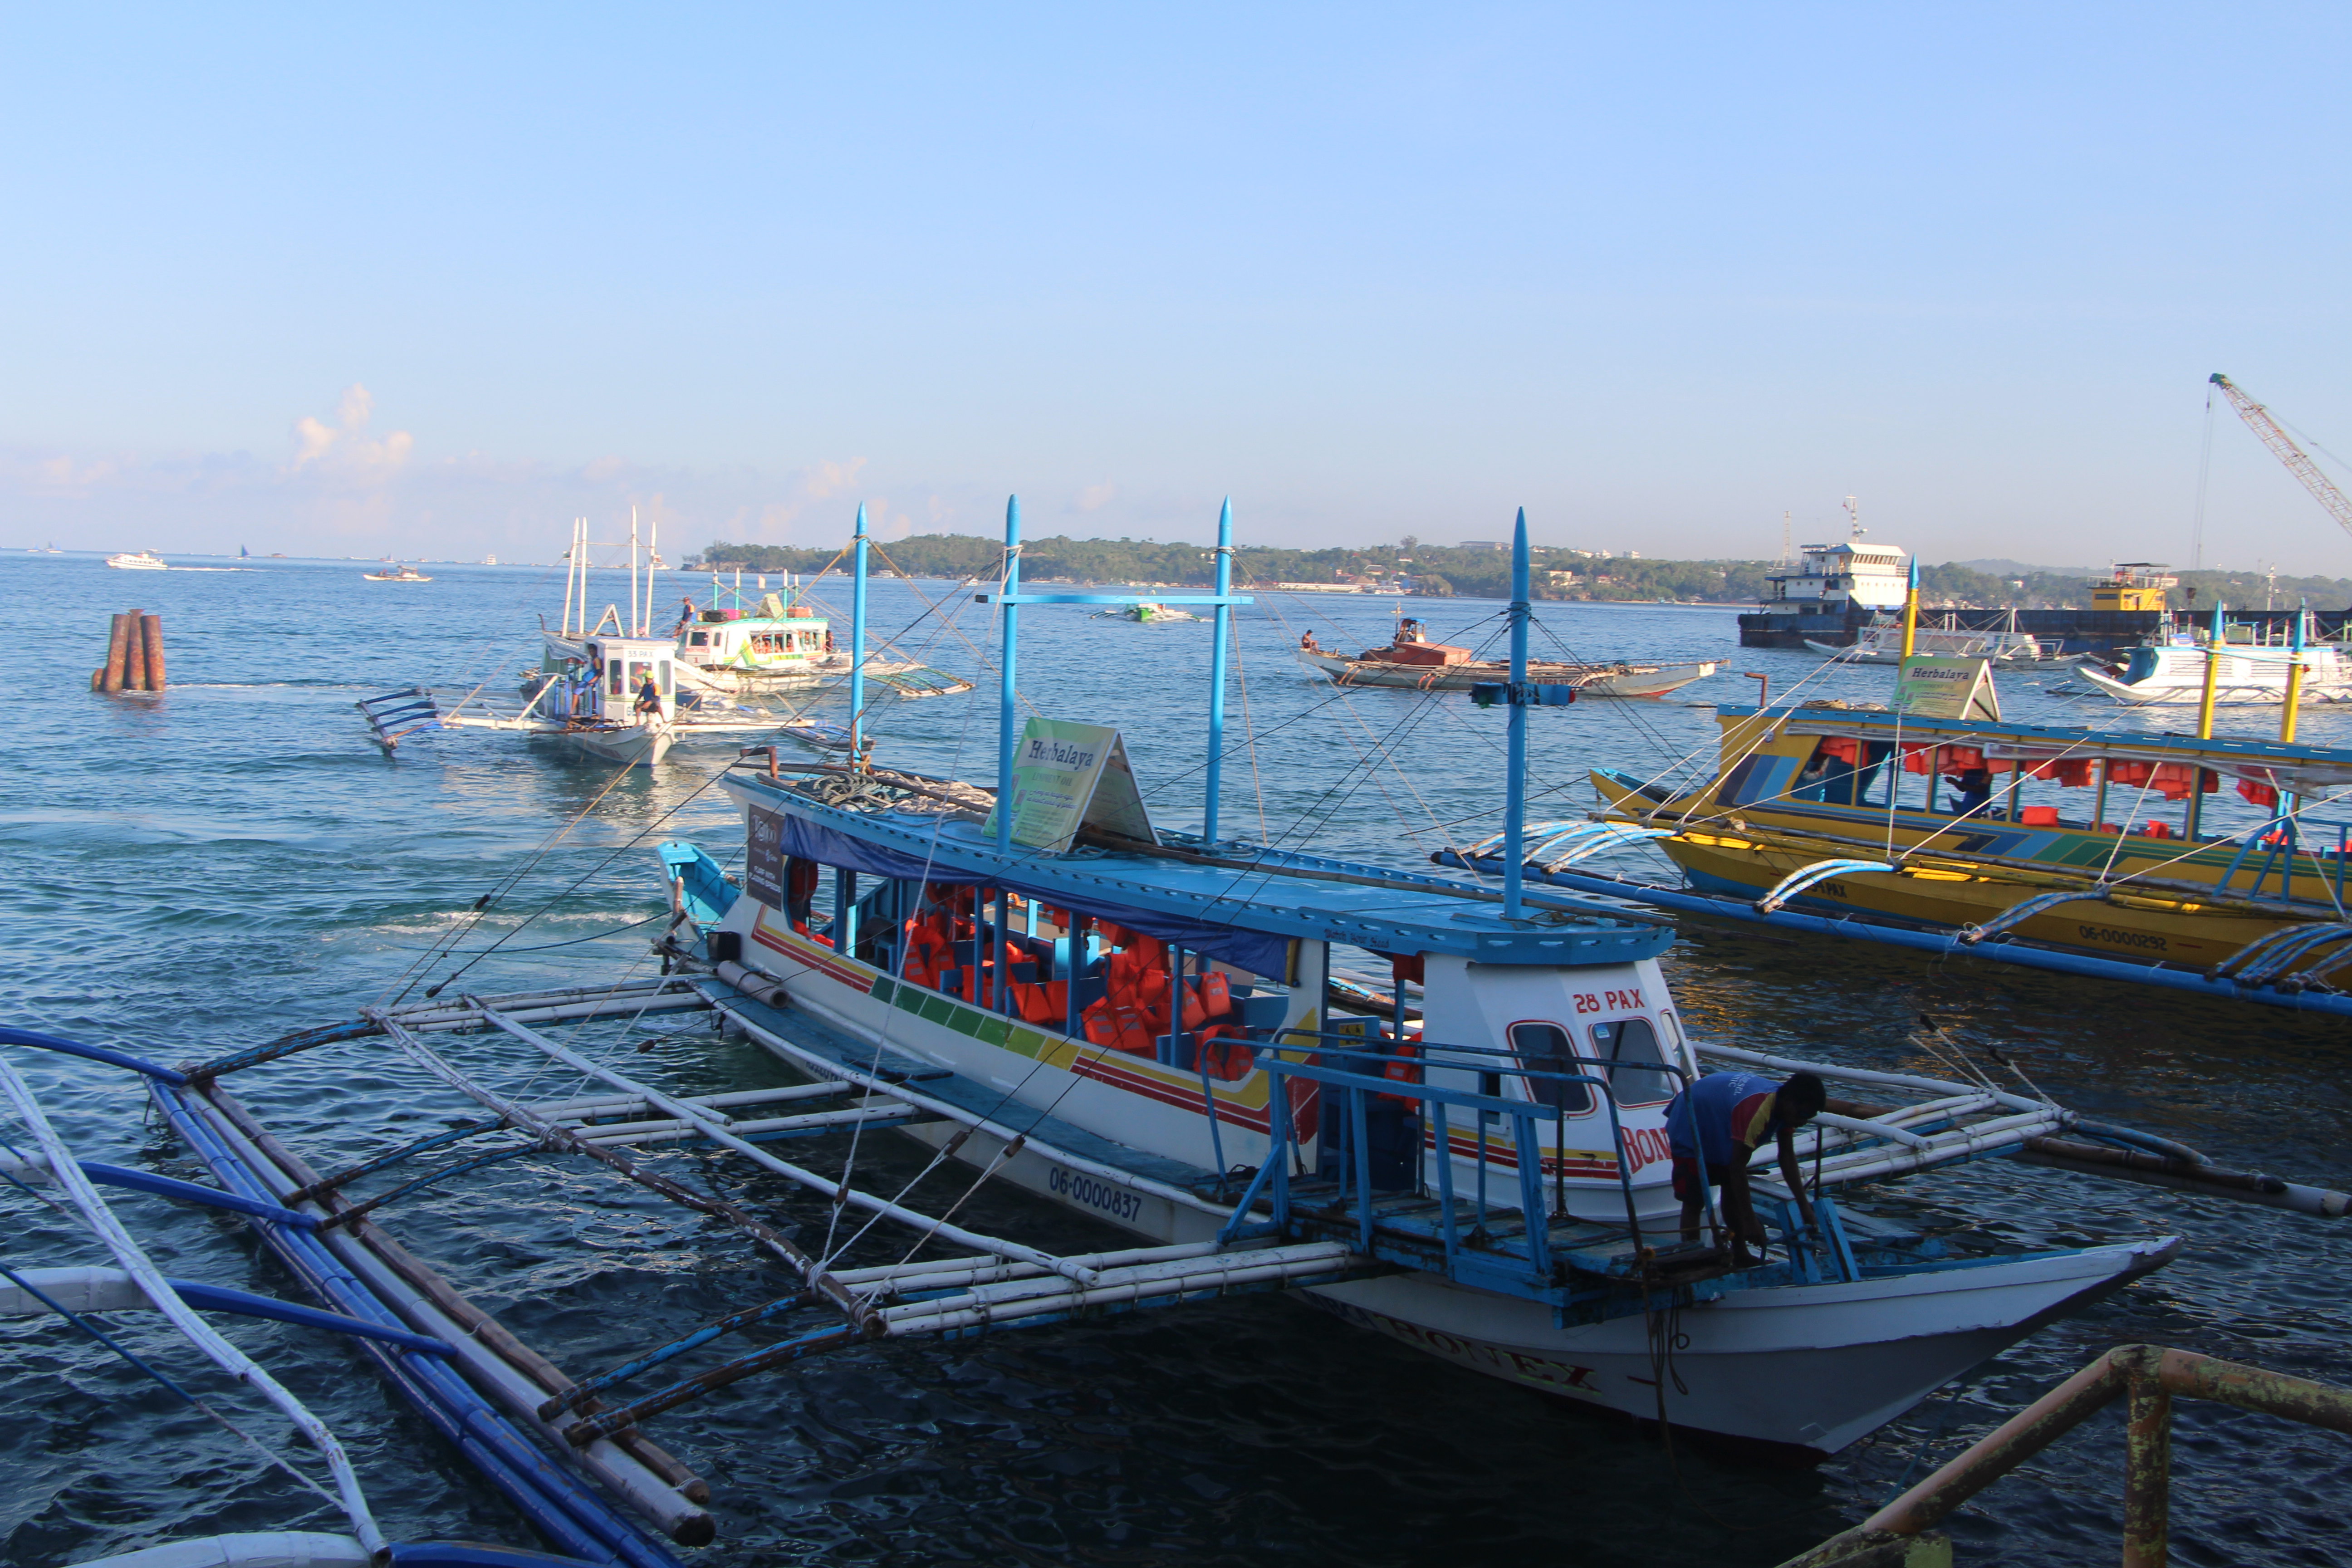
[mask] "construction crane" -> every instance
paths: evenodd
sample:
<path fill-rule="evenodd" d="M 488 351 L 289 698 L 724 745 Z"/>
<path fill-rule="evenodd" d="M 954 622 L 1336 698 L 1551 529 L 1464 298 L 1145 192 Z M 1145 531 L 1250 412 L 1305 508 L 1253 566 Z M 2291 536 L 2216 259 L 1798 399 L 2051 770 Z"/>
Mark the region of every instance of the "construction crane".
<path fill-rule="evenodd" d="M 2215 372 L 2209 380 L 2221 391 L 2243 422 L 2348 533 L 2352 533 L 2352 500 L 2319 469 L 2264 408 L 2222 374 Z"/>

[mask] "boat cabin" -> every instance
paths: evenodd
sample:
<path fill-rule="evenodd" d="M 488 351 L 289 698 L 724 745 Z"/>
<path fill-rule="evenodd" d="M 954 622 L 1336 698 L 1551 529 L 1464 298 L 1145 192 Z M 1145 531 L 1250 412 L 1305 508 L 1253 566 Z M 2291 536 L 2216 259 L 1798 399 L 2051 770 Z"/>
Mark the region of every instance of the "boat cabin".
<path fill-rule="evenodd" d="M 1877 609 L 1899 609 L 1907 600 L 1908 553 L 1897 547 L 1846 542 L 1832 545 L 1815 544 L 1801 547 L 1799 566 L 1768 574 L 1764 608 L 1798 608 L 1815 613 L 1836 613 L 1851 605 Z"/>

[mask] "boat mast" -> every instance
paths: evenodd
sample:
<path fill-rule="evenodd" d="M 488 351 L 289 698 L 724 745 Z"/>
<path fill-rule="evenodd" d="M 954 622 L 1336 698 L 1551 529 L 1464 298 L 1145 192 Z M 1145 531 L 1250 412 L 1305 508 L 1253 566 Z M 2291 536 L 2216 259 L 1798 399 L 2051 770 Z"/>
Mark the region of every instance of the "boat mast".
<path fill-rule="evenodd" d="M 863 765 L 862 729 L 864 700 L 864 649 L 868 565 L 868 532 L 866 507 L 861 502 L 856 512 L 854 549 L 852 621 L 850 635 L 852 667 L 849 681 L 851 749 L 850 764 L 854 769 Z"/>
<path fill-rule="evenodd" d="M 568 638 L 571 633 L 574 591 L 574 579 L 579 542 L 580 521 L 576 519 L 565 556 L 566 567 L 566 595 L 561 624 L 561 635 Z"/>
<path fill-rule="evenodd" d="M 630 622 L 634 623 L 636 611 L 639 563 L 639 541 L 637 508 L 632 505 L 629 542 L 629 595 L 631 601 Z M 632 637 L 641 635 L 633 623 L 625 634 Z"/>
<path fill-rule="evenodd" d="M 1000 728 L 997 783 L 999 791 L 997 847 L 1000 854 L 1010 854 L 1013 822 L 1013 775 L 1016 743 L 1015 724 L 1020 526 L 1019 501 L 1016 495 L 1007 498 L 1002 605 Z"/>
<path fill-rule="evenodd" d="M 1914 656 L 1916 641 L 1919 591 L 1919 579 L 1917 557 L 1915 552 L 1910 559 L 1907 588 L 1903 624 L 1901 657 L 1906 659 Z"/>
<path fill-rule="evenodd" d="M 1517 921 L 1526 917 L 1522 899 L 1527 713 L 1524 694 L 1528 650 L 1528 627 L 1531 614 L 1529 600 L 1529 554 L 1524 507 L 1517 513 L 1513 541 L 1512 600 L 1509 610 L 1510 632 L 1510 693 L 1507 774 L 1507 808 L 1503 847 L 1505 918 Z"/>
<path fill-rule="evenodd" d="M 2293 623 L 2291 637 L 2291 651 L 2294 656 L 2287 673 L 2280 737 L 2281 742 L 2292 742 L 2295 739 L 2302 682 L 2305 668 L 2302 658 L 2306 644 L 2307 599 L 2300 600 Z"/>
<path fill-rule="evenodd" d="M 2219 664 L 2226 640 L 2225 603 L 2216 599 L 2208 645 L 2200 706 L 2198 739 L 2210 739 L 2213 730 Z"/>
<path fill-rule="evenodd" d="M 644 595 L 644 612 L 640 625 L 639 636 L 649 636 L 654 617 L 653 605 L 655 598 L 655 574 L 661 564 L 658 551 L 658 514 L 651 520 L 650 533 Z"/>
<path fill-rule="evenodd" d="M 1215 606 L 1209 721 L 1209 752 L 1206 769 L 1202 837 L 1205 843 L 1213 846 L 1218 837 L 1221 765 L 1224 723 L 1225 677 L 1231 611 L 1230 603 L 1232 545 L 1232 509 L 1229 496 L 1223 501 L 1219 522 L 1214 576 Z"/>

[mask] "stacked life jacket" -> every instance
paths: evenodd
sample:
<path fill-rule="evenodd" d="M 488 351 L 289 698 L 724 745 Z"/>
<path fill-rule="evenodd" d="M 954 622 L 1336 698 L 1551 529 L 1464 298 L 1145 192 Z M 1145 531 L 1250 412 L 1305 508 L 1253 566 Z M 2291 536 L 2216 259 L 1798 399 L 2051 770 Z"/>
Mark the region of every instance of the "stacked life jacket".
<path fill-rule="evenodd" d="M 1237 1025 L 1209 1021 L 1233 1016 L 1228 979 L 1222 973 L 1185 978 L 1181 1000 L 1172 994 L 1164 944 L 1150 936 L 1106 924 L 1101 928 L 1106 941 L 1121 942 L 1108 964 L 1106 994 L 1085 1009 L 1082 1017 L 1086 1037 L 1094 1045 L 1141 1056 L 1157 1056 L 1158 1038 L 1181 1030 L 1193 1034 L 1213 1076 L 1230 1080 L 1246 1075 L 1255 1058 Z"/>

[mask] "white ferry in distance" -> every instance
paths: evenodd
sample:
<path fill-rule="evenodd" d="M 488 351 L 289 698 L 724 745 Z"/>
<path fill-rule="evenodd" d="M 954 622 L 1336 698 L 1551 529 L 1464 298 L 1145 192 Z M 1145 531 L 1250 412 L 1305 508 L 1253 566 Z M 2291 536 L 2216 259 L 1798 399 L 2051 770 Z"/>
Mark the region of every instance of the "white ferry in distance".
<path fill-rule="evenodd" d="M 123 552 L 108 557 L 104 564 L 110 568 L 131 570 L 167 570 L 167 563 L 151 552 Z"/>

